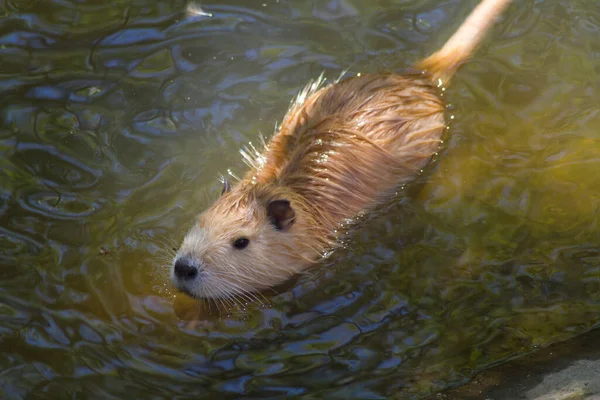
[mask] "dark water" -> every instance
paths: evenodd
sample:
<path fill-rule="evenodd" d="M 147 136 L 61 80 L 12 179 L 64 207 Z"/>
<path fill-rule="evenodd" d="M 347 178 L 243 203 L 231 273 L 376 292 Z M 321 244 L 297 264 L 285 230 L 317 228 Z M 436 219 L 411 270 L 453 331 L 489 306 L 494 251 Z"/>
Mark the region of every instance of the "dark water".
<path fill-rule="evenodd" d="M 204 13 L 186 15 L 187 2 L 122 1 L 0 0 L 0 333 L 0 394 L 3 399 L 74 398 L 237 398 L 243 393 L 255 398 L 303 396 L 326 399 L 416 397 L 468 380 L 476 370 L 588 330 L 600 322 L 600 156 L 600 11 L 593 1 L 516 1 L 472 61 L 459 72 L 448 94 L 453 118 L 443 154 L 388 210 L 379 212 L 352 236 L 349 246 L 312 273 L 267 298 L 265 307 L 255 303 L 219 318 L 171 291 L 166 264 L 195 214 L 217 196 L 219 173 L 244 171 L 238 149 L 261 134 L 269 135 L 295 93 L 323 71 L 333 79 L 349 66 L 351 74 L 401 69 L 440 46 L 474 6 L 476 1 L 305 0 L 222 1 L 199 4 Z"/>

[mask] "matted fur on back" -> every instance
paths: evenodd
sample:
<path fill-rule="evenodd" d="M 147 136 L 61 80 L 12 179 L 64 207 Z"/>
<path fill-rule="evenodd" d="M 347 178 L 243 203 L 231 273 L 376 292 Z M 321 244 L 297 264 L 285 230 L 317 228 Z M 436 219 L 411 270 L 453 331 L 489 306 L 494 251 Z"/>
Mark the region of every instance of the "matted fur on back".
<path fill-rule="evenodd" d="M 412 75 L 376 75 L 353 77 L 323 88 L 313 83 L 299 96 L 304 102 L 296 101 L 288 112 L 277 133 L 259 157 L 263 162 L 257 162 L 247 176 L 256 183 L 283 186 L 306 199 L 306 203 L 314 206 L 325 219 L 330 230 L 347 218 L 372 207 L 385 198 L 398 186 L 414 178 L 438 149 L 444 126 L 444 105 L 437 95 L 437 89 L 426 74 L 416 73 Z"/>

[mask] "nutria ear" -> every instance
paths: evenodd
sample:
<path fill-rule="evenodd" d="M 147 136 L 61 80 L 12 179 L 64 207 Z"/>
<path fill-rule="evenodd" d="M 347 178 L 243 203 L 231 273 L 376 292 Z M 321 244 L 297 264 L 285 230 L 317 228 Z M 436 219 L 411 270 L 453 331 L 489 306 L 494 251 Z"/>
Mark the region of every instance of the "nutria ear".
<path fill-rule="evenodd" d="M 283 231 L 287 231 L 294 224 L 295 220 L 295 212 L 291 206 L 289 200 L 274 200 L 269 203 L 267 207 L 267 214 L 272 224 L 279 230 Z"/>
<path fill-rule="evenodd" d="M 231 187 L 228 181 L 225 177 L 222 178 L 223 186 L 221 194 L 222 195 L 230 191 L 231 191 Z"/>

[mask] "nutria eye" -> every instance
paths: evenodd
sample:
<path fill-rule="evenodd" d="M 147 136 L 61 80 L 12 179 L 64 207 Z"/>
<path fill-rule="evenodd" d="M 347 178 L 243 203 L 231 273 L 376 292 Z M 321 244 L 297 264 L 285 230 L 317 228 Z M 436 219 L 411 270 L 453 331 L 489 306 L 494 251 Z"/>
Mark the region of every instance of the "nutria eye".
<path fill-rule="evenodd" d="M 245 238 L 238 238 L 233 244 L 235 248 L 239 249 L 243 249 L 248 246 L 249 242 L 249 239 Z"/>

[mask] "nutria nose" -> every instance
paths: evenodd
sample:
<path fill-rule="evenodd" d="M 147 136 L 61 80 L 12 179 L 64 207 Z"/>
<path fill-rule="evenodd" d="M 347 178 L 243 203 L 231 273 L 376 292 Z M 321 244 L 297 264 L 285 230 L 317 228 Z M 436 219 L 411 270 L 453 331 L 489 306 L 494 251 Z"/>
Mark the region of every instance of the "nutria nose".
<path fill-rule="evenodd" d="M 198 275 L 198 271 L 191 259 L 183 257 L 185 258 L 178 258 L 175 263 L 174 268 L 174 272 L 176 277 L 181 279 L 188 280 L 192 279 Z"/>

